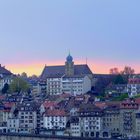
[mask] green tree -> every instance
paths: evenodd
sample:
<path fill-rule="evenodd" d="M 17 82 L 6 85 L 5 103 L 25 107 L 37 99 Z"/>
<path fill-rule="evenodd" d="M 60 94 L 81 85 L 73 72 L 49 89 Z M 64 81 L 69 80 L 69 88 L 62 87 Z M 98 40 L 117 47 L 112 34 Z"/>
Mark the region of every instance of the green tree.
<path fill-rule="evenodd" d="M 126 81 L 125 81 L 123 76 L 120 74 L 116 76 L 113 83 L 116 84 L 126 84 Z"/>
<path fill-rule="evenodd" d="M 27 92 L 29 88 L 29 87 L 28 83 L 24 80 L 20 78 L 16 77 L 16 79 L 15 77 L 10 85 L 10 90 L 13 94 L 13 92 L 19 92 L 17 93 L 23 92 Z"/>

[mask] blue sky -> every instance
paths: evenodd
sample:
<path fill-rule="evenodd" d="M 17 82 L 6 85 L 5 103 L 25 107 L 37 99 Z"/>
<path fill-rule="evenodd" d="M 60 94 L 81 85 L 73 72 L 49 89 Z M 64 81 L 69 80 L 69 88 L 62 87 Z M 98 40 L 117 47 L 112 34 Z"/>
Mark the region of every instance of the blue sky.
<path fill-rule="evenodd" d="M 134 67 L 139 73 L 140 70 L 138 66 L 140 58 L 139 51 L 140 53 L 140 7 L 139 9 L 140 1 L 138 0 L 66 0 L 11 0 L 0 0 L 0 63 L 7 66 L 14 71 L 16 66 L 28 65 L 38 63 L 45 64 L 54 64 L 58 61 L 63 63 L 66 56 L 70 50 L 73 56 L 77 62 L 85 61 L 86 56 L 89 61 L 89 65 L 94 68 L 97 74 L 96 66 L 102 69 L 102 65 L 107 68 L 101 73 L 106 73 L 110 67 L 130 65 Z M 23 70 L 28 72 L 30 70 L 22 68 Z"/>

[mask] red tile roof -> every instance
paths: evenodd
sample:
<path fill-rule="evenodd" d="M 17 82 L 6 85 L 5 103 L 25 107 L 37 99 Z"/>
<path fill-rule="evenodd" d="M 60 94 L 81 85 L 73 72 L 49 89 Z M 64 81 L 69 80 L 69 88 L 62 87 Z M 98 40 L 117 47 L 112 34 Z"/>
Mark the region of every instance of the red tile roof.
<path fill-rule="evenodd" d="M 100 107 L 98 108 L 103 109 L 107 107 L 107 104 L 104 102 L 95 102 L 95 106 Z"/>
<path fill-rule="evenodd" d="M 67 116 L 67 114 L 65 110 L 53 109 L 54 110 L 49 109 L 51 110 L 47 110 L 45 113 L 46 118 L 48 116 Z"/>
<path fill-rule="evenodd" d="M 48 109 L 52 107 L 56 107 L 57 105 L 58 104 L 54 101 L 45 101 L 43 104 L 43 106 L 47 109 Z"/>
<path fill-rule="evenodd" d="M 4 103 L 4 107 L 7 108 L 12 108 L 14 106 L 12 105 L 16 105 L 15 104 L 11 102 L 12 103 L 6 102 L 8 103 Z"/>

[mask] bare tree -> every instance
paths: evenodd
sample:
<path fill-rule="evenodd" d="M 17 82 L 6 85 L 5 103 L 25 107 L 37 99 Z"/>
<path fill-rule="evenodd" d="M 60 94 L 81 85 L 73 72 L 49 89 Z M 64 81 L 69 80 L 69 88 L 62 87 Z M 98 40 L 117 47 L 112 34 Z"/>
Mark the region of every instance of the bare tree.
<path fill-rule="evenodd" d="M 110 74 L 117 75 L 119 74 L 119 69 L 115 67 L 116 68 L 111 68 L 110 70 Z"/>
<path fill-rule="evenodd" d="M 135 70 L 129 66 L 125 66 L 123 71 L 121 73 L 125 75 L 131 75 L 135 73 Z"/>

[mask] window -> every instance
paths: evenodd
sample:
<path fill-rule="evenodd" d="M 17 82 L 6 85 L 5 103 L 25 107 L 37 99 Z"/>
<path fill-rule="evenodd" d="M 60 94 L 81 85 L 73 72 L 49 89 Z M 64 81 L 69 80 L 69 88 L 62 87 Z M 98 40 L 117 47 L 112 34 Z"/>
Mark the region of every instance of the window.
<path fill-rule="evenodd" d="M 33 123 L 33 120 L 29 120 L 29 123 Z"/>

